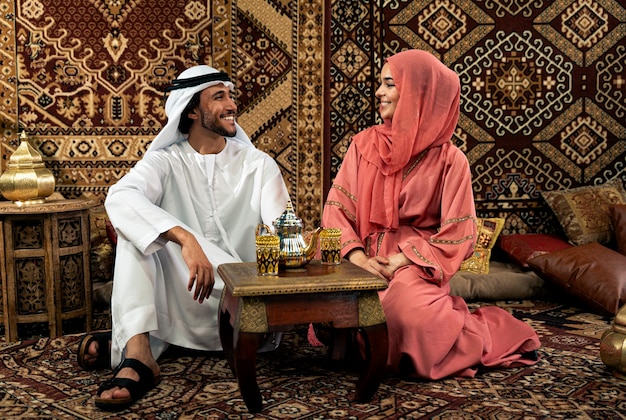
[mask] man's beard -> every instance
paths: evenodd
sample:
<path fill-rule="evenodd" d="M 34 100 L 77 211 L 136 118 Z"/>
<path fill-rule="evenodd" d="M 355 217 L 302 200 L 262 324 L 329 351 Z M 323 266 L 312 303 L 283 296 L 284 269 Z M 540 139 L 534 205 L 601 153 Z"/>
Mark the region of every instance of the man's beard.
<path fill-rule="evenodd" d="M 212 117 L 212 115 L 206 112 L 202 112 L 201 125 L 206 129 L 222 136 L 229 137 L 235 136 L 237 131 L 236 126 L 231 130 L 223 126 L 220 119 L 216 119 Z"/>

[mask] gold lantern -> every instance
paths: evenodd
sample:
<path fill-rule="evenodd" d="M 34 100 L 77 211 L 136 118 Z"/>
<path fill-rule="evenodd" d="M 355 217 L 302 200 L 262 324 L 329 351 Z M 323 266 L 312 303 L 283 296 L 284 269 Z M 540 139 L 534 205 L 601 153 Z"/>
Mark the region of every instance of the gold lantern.
<path fill-rule="evenodd" d="M 19 205 L 35 204 L 44 202 L 44 199 L 52 194 L 55 188 L 55 180 L 51 171 L 45 167 L 42 157 L 37 150 L 32 147 L 29 142 L 26 133 L 22 132 L 20 136 L 20 144 L 10 158 L 7 169 L 0 177 L 0 192 L 6 199 L 10 200 Z"/>

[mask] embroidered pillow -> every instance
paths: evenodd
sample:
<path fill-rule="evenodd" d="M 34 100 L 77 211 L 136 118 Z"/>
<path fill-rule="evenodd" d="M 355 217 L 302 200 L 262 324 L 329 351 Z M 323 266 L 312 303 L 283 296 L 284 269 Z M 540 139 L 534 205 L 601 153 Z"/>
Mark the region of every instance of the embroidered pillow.
<path fill-rule="evenodd" d="M 544 199 L 555 214 L 569 241 L 577 245 L 585 244 L 590 242 L 609 243 L 613 237 L 609 213 L 609 207 L 618 204 L 626 204 L 626 194 L 621 179 L 617 178 L 602 185 L 581 187 L 567 190 L 541 192 Z"/>
<path fill-rule="evenodd" d="M 460 270 L 480 274 L 488 274 L 491 252 L 504 225 L 506 219 L 500 218 L 477 218 L 477 236 L 475 244 L 475 249 L 473 255 L 464 261 L 461 266 Z"/>

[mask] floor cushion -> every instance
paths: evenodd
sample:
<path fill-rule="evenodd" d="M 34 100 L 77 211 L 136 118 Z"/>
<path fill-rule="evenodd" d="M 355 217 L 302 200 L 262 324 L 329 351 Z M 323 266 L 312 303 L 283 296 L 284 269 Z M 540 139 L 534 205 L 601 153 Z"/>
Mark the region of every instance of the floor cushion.
<path fill-rule="evenodd" d="M 501 235 L 499 241 L 498 246 L 510 259 L 513 262 L 524 268 L 528 268 L 528 260 L 537 256 L 551 252 L 572 247 L 572 245 L 564 238 L 556 234 L 510 234 L 508 235 Z"/>
<path fill-rule="evenodd" d="M 598 313 L 605 315 L 615 315 L 621 306 L 626 305 L 626 256 L 610 249 L 596 242 L 585 244 L 538 256 L 528 260 L 528 264 L 539 276 L 556 285 L 586 304 L 591 309 Z"/>
<path fill-rule="evenodd" d="M 520 300 L 540 297 L 545 294 L 544 286 L 545 282 L 531 270 L 523 270 L 519 265 L 497 261 L 491 261 L 489 273 L 481 274 L 459 270 L 451 279 L 449 283 L 452 295 L 459 296 L 469 301 L 476 300 L 490 301 L 503 300 Z"/>
<path fill-rule="evenodd" d="M 600 185 L 586 186 L 567 190 L 553 191 L 543 191 L 542 195 L 546 202 L 553 211 L 570 242 L 577 245 L 581 245 L 590 242 L 597 242 L 603 244 L 609 244 L 613 238 L 613 232 L 610 221 L 609 208 L 617 204 L 626 204 L 626 194 L 621 179 L 617 178 Z"/>
<path fill-rule="evenodd" d="M 615 240 L 616 250 L 622 254 L 626 256 L 626 205 L 615 205 L 610 208 L 611 223 L 614 231 L 615 236 Z"/>
<path fill-rule="evenodd" d="M 497 241 L 498 237 L 501 232 L 505 222 L 505 218 L 477 218 L 477 234 L 474 246 L 475 248 L 473 254 L 462 263 L 460 270 L 480 274 L 488 274 L 490 266 L 491 252 Z"/>

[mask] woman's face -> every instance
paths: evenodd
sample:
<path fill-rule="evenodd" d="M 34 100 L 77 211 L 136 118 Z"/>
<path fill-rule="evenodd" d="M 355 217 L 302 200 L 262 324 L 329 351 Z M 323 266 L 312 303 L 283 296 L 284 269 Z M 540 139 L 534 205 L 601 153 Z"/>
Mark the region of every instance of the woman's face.
<path fill-rule="evenodd" d="M 379 113 L 384 120 L 392 120 L 400 95 L 395 85 L 388 63 L 385 63 L 381 71 L 381 84 L 375 93 L 375 96 L 380 100 Z"/>

